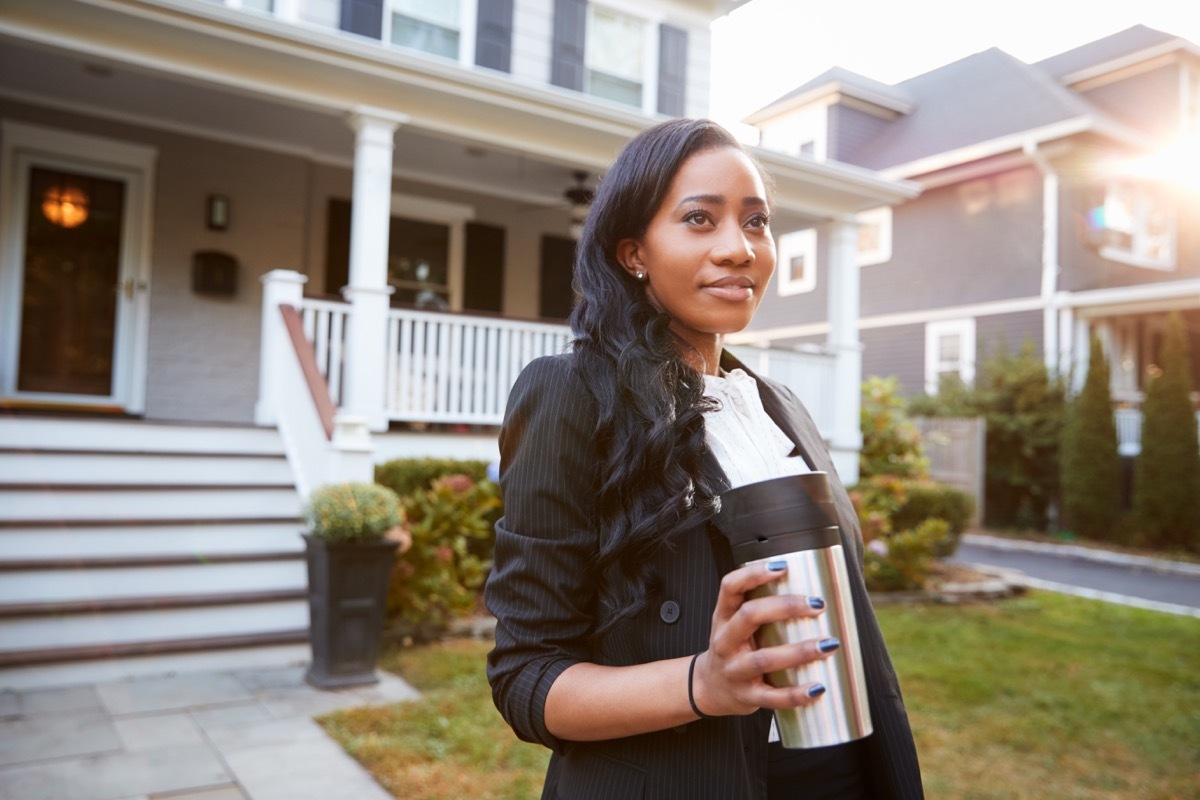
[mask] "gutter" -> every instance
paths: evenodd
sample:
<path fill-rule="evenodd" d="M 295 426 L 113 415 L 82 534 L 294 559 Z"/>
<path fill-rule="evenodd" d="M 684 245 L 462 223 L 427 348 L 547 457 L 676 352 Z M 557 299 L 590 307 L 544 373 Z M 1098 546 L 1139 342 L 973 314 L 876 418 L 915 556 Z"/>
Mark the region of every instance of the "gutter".
<path fill-rule="evenodd" d="M 1044 362 L 1048 370 L 1057 371 L 1061 364 L 1058 317 L 1058 299 L 1057 295 L 1058 279 L 1061 269 L 1059 263 L 1059 176 L 1040 149 L 1036 140 L 1030 139 L 1023 144 L 1023 152 L 1039 170 L 1043 177 L 1043 225 L 1041 299 L 1043 310 L 1043 340 Z"/>

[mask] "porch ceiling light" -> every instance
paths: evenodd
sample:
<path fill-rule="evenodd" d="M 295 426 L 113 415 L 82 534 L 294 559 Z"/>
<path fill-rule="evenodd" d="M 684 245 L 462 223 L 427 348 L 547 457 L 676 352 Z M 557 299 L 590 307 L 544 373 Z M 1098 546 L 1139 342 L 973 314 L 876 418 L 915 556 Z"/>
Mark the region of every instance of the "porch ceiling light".
<path fill-rule="evenodd" d="M 44 216 L 53 224 L 68 229 L 77 227 L 87 220 L 89 215 L 89 199 L 82 189 L 72 186 L 52 187 L 45 192 L 41 208 Z"/>
<path fill-rule="evenodd" d="M 564 191 L 564 196 L 570 204 L 571 233 L 574 238 L 579 238 L 582 232 L 582 228 L 592 201 L 594 192 L 586 187 L 584 183 L 588 176 L 588 172 L 575 170 L 572 174 L 577 184 Z"/>

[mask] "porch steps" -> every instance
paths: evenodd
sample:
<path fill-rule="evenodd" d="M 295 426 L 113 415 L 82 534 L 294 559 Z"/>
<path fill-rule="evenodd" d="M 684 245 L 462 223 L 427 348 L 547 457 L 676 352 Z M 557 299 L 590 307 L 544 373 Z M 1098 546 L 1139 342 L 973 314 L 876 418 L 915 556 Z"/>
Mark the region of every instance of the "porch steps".
<path fill-rule="evenodd" d="M 183 662 L 211 663 L 214 650 L 234 661 L 255 661 L 256 653 L 295 660 L 306 658 L 308 618 L 304 548 L 300 534 L 300 501 L 276 431 L 246 426 L 159 423 L 142 421 L 60 417 L 0 416 L 0 686 L 29 684 L 34 674 L 63 675 L 93 667 L 109 675 L 127 665 L 138 672 L 174 669 Z"/>

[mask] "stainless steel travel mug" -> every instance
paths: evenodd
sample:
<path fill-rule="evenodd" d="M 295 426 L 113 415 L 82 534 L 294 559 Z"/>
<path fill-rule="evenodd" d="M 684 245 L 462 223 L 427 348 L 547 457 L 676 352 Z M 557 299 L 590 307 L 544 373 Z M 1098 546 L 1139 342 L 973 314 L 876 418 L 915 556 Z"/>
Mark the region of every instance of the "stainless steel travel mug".
<path fill-rule="evenodd" d="M 749 484 L 723 493 L 716 524 L 730 542 L 735 562 L 745 565 L 784 559 L 788 566 L 786 576 L 755 591 L 752 596 L 792 593 L 825 599 L 825 611 L 814 619 L 799 619 L 762 626 L 757 639 L 760 648 L 836 636 L 842 645 L 831 657 L 798 668 L 771 673 L 766 677 L 773 686 L 796 686 L 818 681 L 826 686 L 828 692 L 810 706 L 775 711 L 775 719 L 784 748 L 814 748 L 849 742 L 869 735 L 872 730 L 861 651 L 844 553 L 827 475 L 822 471 Z"/>

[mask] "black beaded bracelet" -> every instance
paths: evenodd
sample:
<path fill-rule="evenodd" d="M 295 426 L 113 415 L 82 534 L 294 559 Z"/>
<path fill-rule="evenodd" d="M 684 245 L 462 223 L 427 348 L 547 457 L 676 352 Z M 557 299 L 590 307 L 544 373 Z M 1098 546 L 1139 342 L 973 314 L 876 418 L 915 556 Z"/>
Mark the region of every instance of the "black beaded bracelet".
<path fill-rule="evenodd" d="M 689 666 L 688 679 L 688 696 L 689 702 L 694 713 L 701 719 L 713 719 L 713 716 L 703 713 L 698 707 L 695 701 L 694 696 L 693 684 L 695 665 L 699 657 L 703 653 L 697 653 L 692 658 Z"/>

